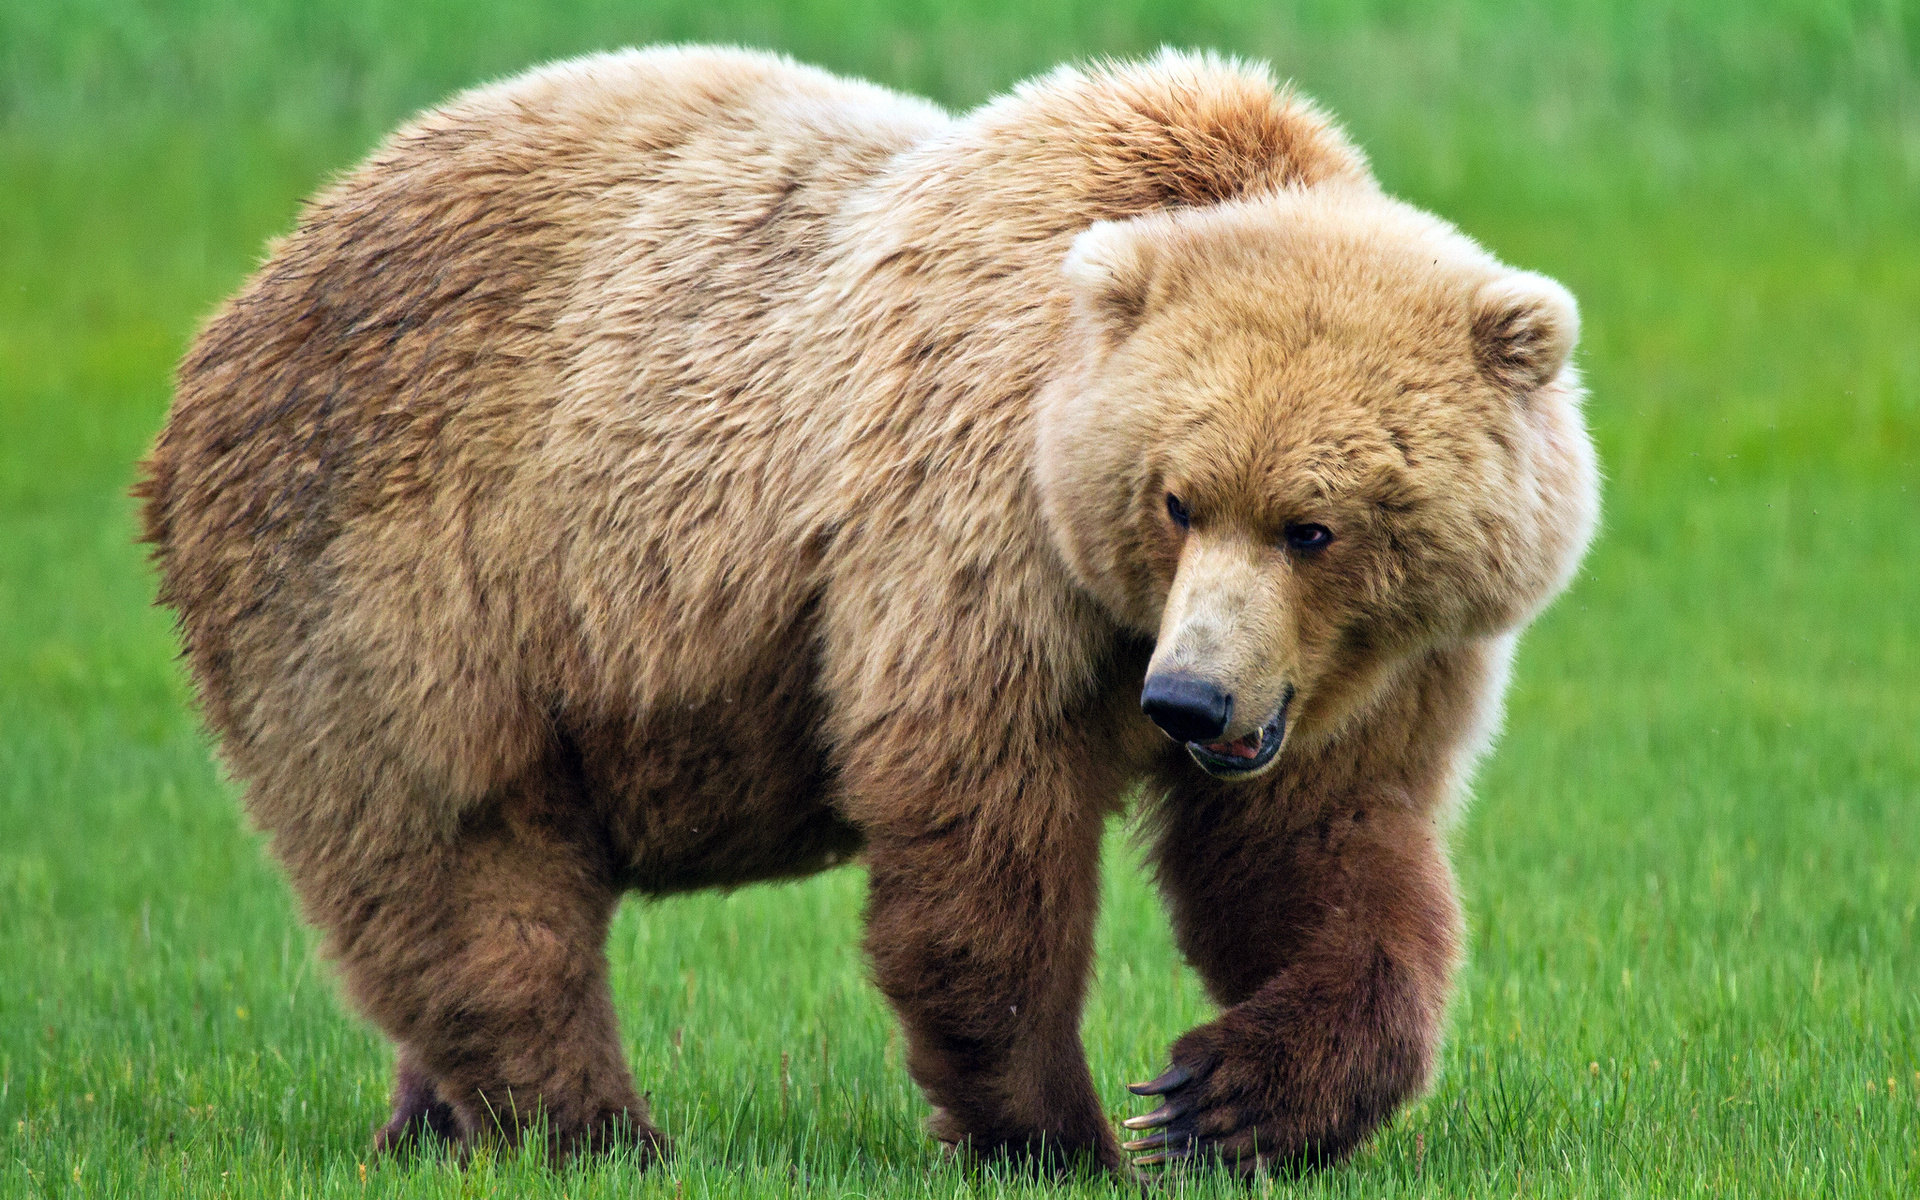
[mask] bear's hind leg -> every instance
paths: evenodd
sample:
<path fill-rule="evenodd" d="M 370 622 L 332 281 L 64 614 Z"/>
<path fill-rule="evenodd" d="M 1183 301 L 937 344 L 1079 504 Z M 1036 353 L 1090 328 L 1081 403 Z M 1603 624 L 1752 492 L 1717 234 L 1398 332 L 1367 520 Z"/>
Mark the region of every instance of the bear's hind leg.
<path fill-rule="evenodd" d="M 666 1147 L 631 1079 L 620 1044 L 602 944 L 619 894 L 604 846 L 569 787 L 550 781 L 521 789 L 468 821 L 448 844 L 407 854 L 406 877 L 361 869 L 351 904 L 335 907 L 334 936 L 345 978 L 360 1007 L 403 1046 L 394 1120 L 379 1136 L 390 1143 L 413 1122 L 444 1116 L 430 1096 L 450 1110 L 461 1142 L 500 1137 L 512 1143 L 543 1121 L 555 1157 L 628 1144 L 650 1157 Z"/>

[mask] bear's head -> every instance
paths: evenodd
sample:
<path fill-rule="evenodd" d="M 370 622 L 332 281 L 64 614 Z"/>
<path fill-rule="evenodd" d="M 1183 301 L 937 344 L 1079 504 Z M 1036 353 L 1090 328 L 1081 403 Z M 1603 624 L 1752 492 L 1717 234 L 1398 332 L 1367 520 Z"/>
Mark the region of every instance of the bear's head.
<path fill-rule="evenodd" d="M 1120 623 L 1156 639 L 1141 701 L 1148 714 L 1215 776 L 1250 779 L 1272 765 L 1284 742 L 1305 747 L 1324 740 L 1379 695 L 1397 667 L 1445 643 L 1497 637 L 1519 628 L 1567 583 L 1591 535 L 1597 512 L 1596 469 L 1570 355 L 1579 333 L 1575 302 L 1557 282 L 1504 266 L 1451 226 L 1364 185 L 1326 186 L 1094 225 L 1077 238 L 1065 263 L 1076 334 L 1066 369 L 1039 397 L 1036 471 L 1050 532 L 1074 575 Z"/>

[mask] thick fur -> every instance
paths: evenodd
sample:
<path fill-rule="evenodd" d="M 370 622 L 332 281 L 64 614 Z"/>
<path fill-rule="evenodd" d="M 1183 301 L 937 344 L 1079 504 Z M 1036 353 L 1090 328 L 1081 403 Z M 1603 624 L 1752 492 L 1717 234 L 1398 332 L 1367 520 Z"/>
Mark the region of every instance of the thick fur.
<path fill-rule="evenodd" d="M 1076 1032 L 1091 958 L 1101 828 L 1139 782 L 1178 936 L 1225 1011 L 1177 1043 L 1167 1147 L 1294 1163 L 1339 1157 L 1426 1082 L 1448 989 L 1459 922 L 1441 836 L 1444 806 L 1492 729 L 1513 633 L 1565 583 L 1593 523 L 1593 468 L 1567 358 L 1578 325 L 1563 290 L 1501 266 L 1447 226 L 1380 195 L 1357 151 L 1318 113 L 1251 67 L 1187 56 L 1053 74 L 964 117 L 757 53 L 671 48 L 579 59 L 470 93 L 412 123 L 321 196 L 193 345 L 141 488 L 147 530 L 210 724 L 356 1002 L 401 1047 L 394 1119 L 379 1138 L 512 1136 L 543 1115 L 558 1153 L 619 1141 L 662 1147 L 621 1055 L 601 944 L 617 898 L 801 875 L 861 856 L 872 878 L 867 945 L 944 1138 L 975 1150 L 1125 1165 L 1095 1093 Z M 1136 702 L 1150 662 L 1230 677 L 1253 711 L 1292 688 L 1290 732 L 1273 769 L 1249 783 L 1215 781 L 1142 718 Z M 1337 531 L 1312 562 L 1286 551 L 1280 531 L 1309 518 Z M 1192 502 L 1191 529 L 1167 520 L 1167 492 Z"/>

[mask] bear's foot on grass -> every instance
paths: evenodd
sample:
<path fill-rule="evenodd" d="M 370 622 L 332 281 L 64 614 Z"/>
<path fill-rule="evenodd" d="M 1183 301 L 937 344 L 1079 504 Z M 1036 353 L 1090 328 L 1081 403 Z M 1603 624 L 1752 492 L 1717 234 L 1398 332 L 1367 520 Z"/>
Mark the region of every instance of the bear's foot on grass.
<path fill-rule="evenodd" d="M 974 1167 L 994 1166 L 1031 1179 L 1060 1182 L 1076 1179 L 1104 1178 L 1139 1183 L 1145 1178 L 1128 1165 L 1112 1143 L 1104 1140 L 1070 1146 L 1050 1140 L 1043 1135 L 1028 1139 L 1013 1139 L 984 1142 L 974 1138 L 951 1111 L 937 1105 L 926 1121 L 925 1129 L 939 1143 L 946 1158 Z"/>
<path fill-rule="evenodd" d="M 550 1154 L 554 1163 L 561 1163 L 576 1154 L 604 1154 L 618 1152 L 628 1155 L 636 1167 L 643 1169 L 672 1155 L 671 1139 L 639 1115 L 625 1109 L 601 1114 L 585 1125 L 569 1129 L 555 1129 L 549 1125 L 548 1136 Z"/>
<path fill-rule="evenodd" d="M 459 1121 L 452 1107 L 440 1098 L 430 1076 L 403 1051 L 397 1070 L 392 1113 L 388 1121 L 375 1132 L 373 1146 L 375 1153 L 399 1153 L 414 1148 L 424 1140 L 454 1141 L 460 1138 Z"/>
<path fill-rule="evenodd" d="M 375 1132 L 373 1145 L 375 1153 L 403 1154 L 437 1144 L 447 1144 L 462 1160 L 477 1142 L 514 1143 L 522 1134 L 535 1134 L 543 1128 L 550 1158 L 557 1166 L 578 1153 L 599 1154 L 626 1150 L 637 1166 L 643 1169 L 671 1154 L 671 1140 L 649 1123 L 626 1111 L 611 1112 L 576 1128 L 558 1128 L 540 1121 L 517 1128 L 489 1120 L 480 1123 L 467 1131 L 453 1108 L 439 1097 L 430 1079 L 422 1074 L 403 1072 L 396 1086 L 394 1108 L 388 1122 Z"/>

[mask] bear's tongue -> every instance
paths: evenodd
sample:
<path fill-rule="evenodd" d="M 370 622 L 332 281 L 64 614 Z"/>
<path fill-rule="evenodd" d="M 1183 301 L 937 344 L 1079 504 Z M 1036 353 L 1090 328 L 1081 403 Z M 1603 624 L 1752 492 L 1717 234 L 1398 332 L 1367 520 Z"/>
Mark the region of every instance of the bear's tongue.
<path fill-rule="evenodd" d="M 1204 744 L 1204 749 L 1217 755 L 1246 759 L 1251 759 L 1257 757 L 1264 739 L 1262 730 L 1257 730 L 1238 741 Z"/>

